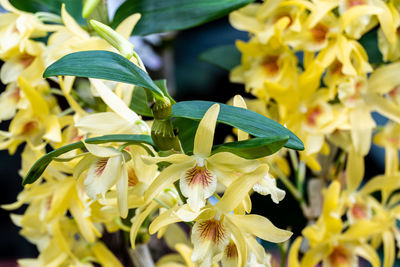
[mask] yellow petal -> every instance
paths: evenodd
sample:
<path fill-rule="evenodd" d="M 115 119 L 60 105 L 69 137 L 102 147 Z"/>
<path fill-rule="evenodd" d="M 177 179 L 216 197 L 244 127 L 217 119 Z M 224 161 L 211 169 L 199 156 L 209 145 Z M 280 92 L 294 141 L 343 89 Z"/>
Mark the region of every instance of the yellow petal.
<path fill-rule="evenodd" d="M 176 216 L 175 212 L 177 209 L 177 207 L 173 209 L 170 209 L 162 213 L 155 219 L 153 221 L 150 225 L 149 228 L 149 232 L 151 235 L 156 233 L 157 232 L 162 228 L 168 225 L 178 222 L 182 221 L 181 220 L 178 216 Z"/>
<path fill-rule="evenodd" d="M 383 250 L 384 254 L 383 267 L 392 267 L 394 263 L 395 257 L 395 241 L 393 235 L 390 231 L 385 231 L 383 234 Z"/>
<path fill-rule="evenodd" d="M 351 149 L 348 155 L 348 159 L 346 167 L 346 180 L 347 188 L 349 192 L 353 192 L 356 191 L 360 184 L 364 176 L 364 157 L 358 154 L 353 150 L 355 149 Z"/>
<path fill-rule="evenodd" d="M 64 215 L 64 214 L 68 208 L 70 203 L 70 199 L 69 196 L 71 191 L 74 184 L 74 180 L 72 178 L 61 183 L 57 190 L 53 195 L 50 201 L 51 204 L 50 209 L 46 216 L 46 220 L 49 221 L 53 220 L 56 216 L 60 216 Z"/>
<path fill-rule="evenodd" d="M 159 204 L 155 202 L 151 202 L 146 208 L 134 217 L 133 217 L 131 221 L 132 223 L 130 234 L 130 240 L 132 249 L 135 249 L 135 245 L 136 237 L 140 227 L 149 214 L 159 207 Z"/>
<path fill-rule="evenodd" d="M 128 214 L 128 171 L 126 167 L 125 162 L 123 162 L 123 164 L 120 177 L 118 180 L 116 185 L 117 187 L 118 196 L 117 201 L 120 214 L 121 217 L 125 219 Z"/>
<path fill-rule="evenodd" d="M 70 32 L 74 35 L 78 36 L 83 39 L 87 39 L 89 38 L 89 34 L 81 28 L 77 22 L 76 22 L 72 16 L 70 16 L 65 7 L 65 5 L 63 2 L 61 12 L 62 19 L 64 24 Z"/>
<path fill-rule="evenodd" d="M 332 249 L 329 245 L 325 243 L 326 244 L 321 244 L 313 248 L 306 252 L 306 253 L 302 259 L 301 264 L 302 267 L 315 267 L 321 260 L 326 259 L 329 254 L 330 254 Z"/>
<path fill-rule="evenodd" d="M 123 267 L 123 266 L 113 253 L 102 243 L 100 242 L 96 242 L 92 248 L 93 253 L 101 265 L 105 267 Z"/>
<path fill-rule="evenodd" d="M 288 260 L 288 266 L 293 267 L 300 267 L 299 261 L 298 259 L 300 246 L 302 242 L 302 238 L 300 237 L 298 237 L 292 244 L 289 251 Z"/>
<path fill-rule="evenodd" d="M 46 127 L 46 131 L 43 137 L 43 138 L 53 142 L 61 142 L 62 139 L 61 134 L 61 128 L 58 117 L 55 115 L 51 115 L 47 117 L 45 121 Z"/>
<path fill-rule="evenodd" d="M 201 120 L 195 135 L 193 152 L 195 155 L 199 155 L 204 157 L 208 157 L 211 152 L 212 147 L 214 138 L 214 133 L 216 124 L 220 109 L 220 106 L 217 104 L 215 104 L 209 108 Z"/>
<path fill-rule="evenodd" d="M 344 13 L 340 16 L 342 28 L 347 28 L 351 22 L 355 19 L 359 19 L 362 15 L 366 15 L 370 14 L 371 15 L 375 15 L 383 12 L 384 11 L 380 8 L 375 6 L 363 5 L 359 5 L 353 7 L 349 9 Z"/>
<path fill-rule="evenodd" d="M 368 91 L 383 94 L 387 93 L 400 84 L 400 75 L 397 74 L 400 72 L 400 62 L 395 62 L 397 63 L 392 63 L 381 67 L 376 69 L 371 75 L 368 81 Z"/>
<path fill-rule="evenodd" d="M 364 99 L 371 107 L 371 108 L 375 110 L 381 114 L 398 123 L 400 123 L 400 107 L 391 101 L 383 97 L 376 95 L 366 95 L 365 97 L 364 95 Z"/>
<path fill-rule="evenodd" d="M 229 221 L 229 217 L 228 216 L 227 224 L 231 229 L 233 237 L 234 237 L 234 242 L 236 246 L 239 258 L 238 259 L 238 267 L 245 266 L 248 256 L 247 246 L 246 241 L 243 235 L 241 230 L 233 223 Z"/>
<path fill-rule="evenodd" d="M 240 107 L 246 109 L 247 109 L 247 107 L 246 103 L 243 98 L 243 97 L 239 95 L 235 95 L 233 101 L 233 105 L 236 107 Z M 238 130 L 238 141 L 246 140 L 249 139 L 249 134 L 241 130 Z"/>
<path fill-rule="evenodd" d="M 363 107 L 359 108 L 353 110 L 350 114 L 350 120 L 352 128 L 351 131 L 352 139 L 354 144 L 355 152 L 361 155 L 365 156 L 369 151 L 371 145 L 372 131 L 373 127 L 375 127 L 375 123 L 371 116 L 371 115 L 368 109 Z"/>
<path fill-rule="evenodd" d="M 169 248 L 173 248 L 178 244 L 183 244 L 187 246 L 191 245 L 190 241 L 185 231 L 177 224 L 170 224 L 167 228 L 167 229 L 164 235 L 164 239 Z"/>
<path fill-rule="evenodd" d="M 112 110 L 123 118 L 128 122 L 132 123 L 138 120 L 140 120 L 140 117 L 126 105 L 124 101 L 122 100 L 105 85 L 101 80 L 95 79 L 89 79 L 98 93 L 102 99 Z"/>
<path fill-rule="evenodd" d="M 117 114 L 113 112 L 100 112 L 98 113 L 91 114 L 83 117 L 76 122 L 75 127 L 88 133 L 93 133 L 97 135 L 117 134 L 124 133 L 134 133 L 134 122 L 129 122 Z"/>
<path fill-rule="evenodd" d="M 220 210 L 225 213 L 229 212 L 236 208 L 245 198 L 248 193 L 256 183 L 260 180 L 265 176 L 269 169 L 267 165 L 262 165 L 254 171 L 250 173 L 245 174 L 235 180 L 226 190 L 223 196 L 220 201 L 215 205 Z"/>
<path fill-rule="evenodd" d="M 89 218 L 84 215 L 85 211 L 85 209 L 84 205 L 77 195 L 76 191 L 71 195 L 71 200 L 70 211 L 73 217 L 77 224 L 79 230 L 83 237 L 89 242 L 93 242 L 95 241 L 95 237 L 93 229 L 95 228 Z"/>
<path fill-rule="evenodd" d="M 162 171 L 152 183 L 146 191 L 144 195 L 145 200 L 147 203 L 153 199 L 155 197 L 163 190 L 168 186 L 178 180 L 188 168 L 192 167 L 193 162 L 183 162 L 185 163 L 177 164 L 173 164 L 168 167 Z"/>
<path fill-rule="evenodd" d="M 280 229 L 275 226 L 266 218 L 258 215 L 254 215 L 250 214 L 251 215 L 230 215 L 230 219 L 243 231 L 250 233 L 262 239 L 266 240 L 270 242 L 278 243 L 283 242 L 287 240 L 292 236 L 292 232 Z"/>
<path fill-rule="evenodd" d="M 89 144 L 84 142 L 84 144 L 87 149 L 91 154 L 96 156 L 97 157 L 112 157 L 121 156 L 121 152 L 111 147 L 104 147 L 97 145 L 93 144 Z"/>
<path fill-rule="evenodd" d="M 129 39 L 134 28 L 137 23 L 141 17 L 141 14 L 137 13 L 135 14 L 133 14 L 128 17 L 121 22 L 116 29 L 116 32 L 122 35 L 125 39 Z"/>
<path fill-rule="evenodd" d="M 234 154 L 227 152 L 221 152 L 213 155 L 207 159 L 209 169 L 211 170 L 216 169 L 221 171 L 225 171 L 229 172 L 236 171 L 240 173 L 246 173 L 251 172 L 258 168 L 260 164 L 258 160 L 250 160 L 244 159 Z"/>
<path fill-rule="evenodd" d="M 19 77 L 18 82 L 19 85 L 22 90 L 28 99 L 32 107 L 32 110 L 34 114 L 40 117 L 40 116 L 44 116 L 48 114 L 49 112 L 48 106 L 46 102 L 41 96 L 26 80 L 21 77 Z"/>
<path fill-rule="evenodd" d="M 361 244 L 356 247 L 354 253 L 355 251 L 355 254 L 367 260 L 372 266 L 373 267 L 377 267 L 381 266 L 379 256 L 376 251 L 373 247 L 367 244 Z"/>
<path fill-rule="evenodd" d="M 193 163 L 194 165 L 195 159 L 190 156 L 183 154 L 175 154 L 165 157 L 158 157 L 142 156 L 143 162 L 149 165 L 161 162 L 168 162 L 174 164 L 178 164 L 189 161 L 191 160 Z"/>

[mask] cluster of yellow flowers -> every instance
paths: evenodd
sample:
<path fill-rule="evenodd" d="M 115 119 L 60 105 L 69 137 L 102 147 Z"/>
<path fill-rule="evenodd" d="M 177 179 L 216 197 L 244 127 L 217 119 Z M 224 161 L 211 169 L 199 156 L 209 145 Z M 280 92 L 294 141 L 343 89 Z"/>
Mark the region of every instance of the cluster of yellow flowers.
<path fill-rule="evenodd" d="M 307 165 L 326 187 L 323 191 L 323 207 L 311 215 L 306 213 L 311 225 L 306 227 L 301 234 L 307 239 L 298 238 L 290 248 L 289 267 L 303 266 L 312 267 L 319 263 L 325 266 L 358 266 L 358 256 L 363 257 L 374 266 L 380 266 L 380 260 L 376 250 L 383 244 L 383 267 L 393 266 L 395 258 L 395 240 L 400 243 L 400 233 L 395 220 L 400 218 L 399 194 L 400 178 L 398 152 L 400 141 L 400 61 L 400 2 L 395 0 L 269 0 L 262 3 L 251 4 L 230 14 L 230 22 L 235 28 L 251 33 L 249 42 L 238 41 L 236 45 L 242 54 L 241 65 L 231 71 L 231 81 L 245 84 L 246 90 L 258 98 L 249 102 L 250 109 L 257 109 L 285 125 L 305 142 L 305 150 L 300 153 L 300 162 Z M 362 186 L 364 171 L 364 158 L 370 149 L 375 122 L 370 114 L 375 111 L 391 119 L 374 137 L 375 144 L 386 148 L 386 166 L 384 174 L 373 178 Z M 369 64 L 367 52 L 359 41 L 369 31 L 377 31 L 377 42 L 384 64 Z M 310 206 L 313 200 L 320 191 L 310 191 Z M 294 196 L 301 194 L 302 180 L 299 189 L 293 188 Z M 335 159 L 329 162 L 321 155 L 329 155 Z M 370 194 L 379 191 L 381 197 L 375 198 Z M 304 255 L 300 262 L 298 258 L 299 249 Z M 282 174 L 285 183 L 291 183 Z"/>
<path fill-rule="evenodd" d="M 41 78 L 45 68 L 65 55 L 84 50 L 105 50 L 122 53 L 90 29 L 84 29 L 69 15 L 64 6 L 56 23 L 46 24 L 35 15 L 15 9 L 7 0 L 0 0 L 0 4 L 9 12 L 0 15 L 0 59 L 5 62 L 1 69 L 1 81 L 8 86 L 0 96 L 1 121 L 11 120 L 9 131 L 0 131 L 0 149 L 8 149 L 11 154 L 23 143 L 21 176 L 26 176 L 31 166 L 49 150 L 58 149 L 81 141 L 82 147 L 54 158 L 54 162 L 45 170 L 39 180 L 26 186 L 15 203 L 1 206 L 10 210 L 28 205 L 23 215 L 11 214 L 12 221 L 22 228 L 21 234 L 36 246 L 41 254 L 37 259 L 19 259 L 20 266 L 93 266 L 98 263 L 104 266 L 123 266 L 102 240 L 105 232 L 111 233 L 122 231 L 128 234 L 132 248 L 148 239 L 147 230 L 151 234 L 158 233 L 159 238 L 165 236 L 170 246 L 182 255 L 178 256 L 168 255 L 160 260 L 156 266 L 218 266 L 219 261 L 224 266 L 270 266 L 270 256 L 258 242 L 256 237 L 273 242 L 285 242 L 293 233 L 275 227 L 267 218 L 257 215 L 251 215 L 251 202 L 249 194 L 253 190 L 264 195 L 270 194 L 273 201 L 277 203 L 284 198 L 286 192 L 276 187 L 276 180 L 269 175 L 269 168 L 264 159 L 246 159 L 229 152 L 211 153 L 216 123 L 221 108 L 217 103 L 209 108 L 198 126 L 194 140 L 193 156 L 177 153 L 167 156 L 158 154 L 153 147 L 144 143 L 130 144 L 114 141 L 106 146 L 84 140 L 89 138 L 112 134 L 150 135 L 151 121 L 143 121 L 129 106 L 135 86 L 90 78 L 89 80 L 67 76 L 48 79 Z M 120 24 L 114 33 L 127 39 L 141 15 L 135 13 Z M 177 224 L 183 221 L 192 226 L 191 245 Z M 234 101 L 234 106 L 245 107 L 244 100 L 238 95 Z M 130 61 L 144 69 L 139 58 L 134 56 Z M 239 140 L 248 139 L 248 134 L 239 131 Z M 214 206 L 210 201 L 212 195 L 219 200 Z M 161 164 L 168 167 L 160 168 Z"/>

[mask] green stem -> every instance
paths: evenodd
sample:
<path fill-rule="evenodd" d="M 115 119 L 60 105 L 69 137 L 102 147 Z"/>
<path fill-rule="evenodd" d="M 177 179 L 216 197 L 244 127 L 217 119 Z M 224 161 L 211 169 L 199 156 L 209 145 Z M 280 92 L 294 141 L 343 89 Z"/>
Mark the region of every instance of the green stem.
<path fill-rule="evenodd" d="M 162 206 L 168 209 L 171 209 L 171 207 L 163 201 L 155 197 L 154 200 L 155 201 L 161 205 Z"/>

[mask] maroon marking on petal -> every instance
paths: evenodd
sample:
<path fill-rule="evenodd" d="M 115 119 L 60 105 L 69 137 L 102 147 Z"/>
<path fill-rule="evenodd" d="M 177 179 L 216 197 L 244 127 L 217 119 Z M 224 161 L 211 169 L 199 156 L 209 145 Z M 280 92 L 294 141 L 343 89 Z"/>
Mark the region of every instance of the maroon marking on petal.
<path fill-rule="evenodd" d="M 199 222 L 200 236 L 202 239 L 212 241 L 217 244 L 221 242 L 226 237 L 227 233 L 227 232 L 223 225 L 221 221 L 215 219 L 211 219 L 205 221 Z"/>
<path fill-rule="evenodd" d="M 365 3 L 365 1 L 363 0 L 348 0 L 347 4 L 348 8 L 354 7 L 355 6 L 364 5 Z"/>
<path fill-rule="evenodd" d="M 24 124 L 20 132 L 21 135 L 30 135 L 34 133 L 35 131 L 39 126 L 38 122 L 36 121 L 29 121 Z"/>
<path fill-rule="evenodd" d="M 97 176 L 100 176 L 103 172 L 108 162 L 109 158 L 103 158 L 99 159 L 96 163 L 95 172 Z"/>
<path fill-rule="evenodd" d="M 226 257 L 230 259 L 234 259 L 238 258 L 238 251 L 236 246 L 235 243 L 234 244 L 232 240 L 231 240 L 228 245 L 227 245 L 225 249 L 225 253 Z"/>
<path fill-rule="evenodd" d="M 133 167 L 129 166 L 128 167 L 128 186 L 135 186 L 139 181 L 137 176 Z"/>
<path fill-rule="evenodd" d="M 196 185 L 201 184 L 202 187 L 206 187 L 210 185 L 212 181 L 213 177 L 211 172 L 205 167 L 198 167 L 197 165 L 187 171 L 185 175 L 185 179 L 189 185 Z"/>

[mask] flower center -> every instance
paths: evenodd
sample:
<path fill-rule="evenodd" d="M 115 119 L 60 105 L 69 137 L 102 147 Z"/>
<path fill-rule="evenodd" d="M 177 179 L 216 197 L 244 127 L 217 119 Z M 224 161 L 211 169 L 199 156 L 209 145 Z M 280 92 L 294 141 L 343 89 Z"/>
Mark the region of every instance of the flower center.
<path fill-rule="evenodd" d="M 351 212 L 352 216 L 356 219 L 362 219 L 367 218 L 366 206 L 364 204 L 356 202 L 353 206 L 352 205 Z"/>
<path fill-rule="evenodd" d="M 211 172 L 204 166 L 199 166 L 197 165 L 187 171 L 185 175 L 185 180 L 189 186 L 201 185 L 202 187 L 206 187 L 211 184 L 212 180 L 213 177 Z"/>
<path fill-rule="evenodd" d="M 129 167 L 128 168 L 128 185 L 131 186 L 135 186 L 139 181 L 134 169 L 135 168 Z"/>
<path fill-rule="evenodd" d="M 311 30 L 312 35 L 315 42 L 320 43 L 324 42 L 326 38 L 327 32 L 328 34 L 329 29 L 328 27 L 324 25 L 319 23 L 314 27 Z"/>
<path fill-rule="evenodd" d="M 225 254 L 228 259 L 234 259 L 238 258 L 238 253 L 237 248 L 234 242 L 231 240 L 227 246 L 226 246 L 225 250 Z"/>
<path fill-rule="evenodd" d="M 331 254 L 329 256 L 329 260 L 333 267 L 334 266 L 345 266 L 348 264 L 350 264 L 350 254 L 348 251 L 348 250 L 341 246 L 336 246 L 338 247 L 335 247 Z"/>
<path fill-rule="evenodd" d="M 217 244 L 221 242 L 226 238 L 227 232 L 225 228 L 223 226 L 222 221 L 214 219 L 209 219 L 211 220 L 207 220 L 200 222 L 199 221 L 200 239 L 211 241 Z"/>
<path fill-rule="evenodd" d="M 279 56 L 267 56 L 262 63 L 263 68 L 264 68 L 268 75 L 274 76 L 275 75 L 279 72 L 279 67 L 278 62 Z"/>

